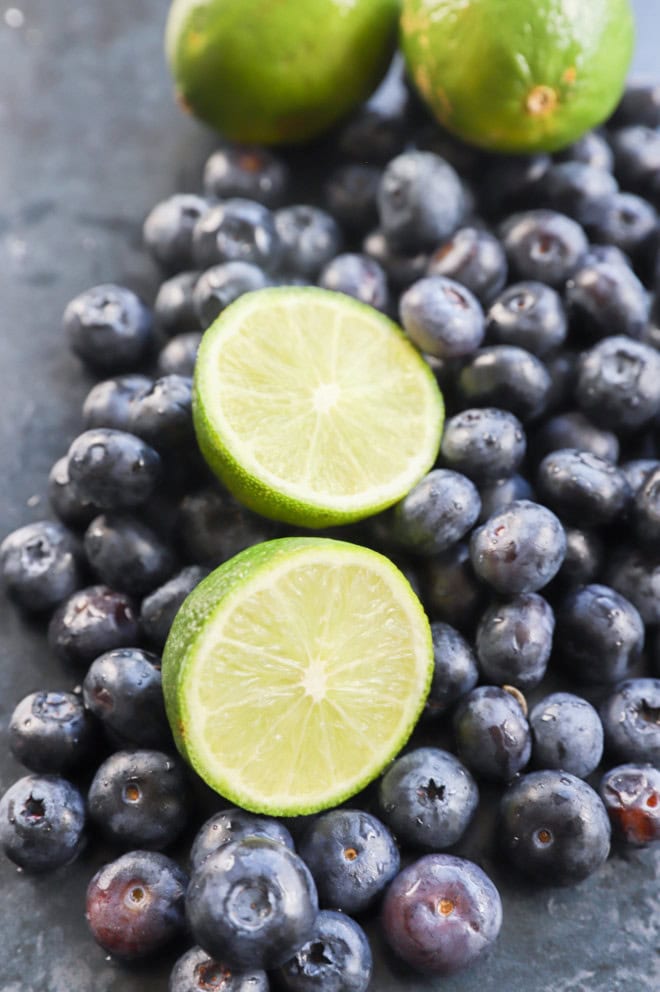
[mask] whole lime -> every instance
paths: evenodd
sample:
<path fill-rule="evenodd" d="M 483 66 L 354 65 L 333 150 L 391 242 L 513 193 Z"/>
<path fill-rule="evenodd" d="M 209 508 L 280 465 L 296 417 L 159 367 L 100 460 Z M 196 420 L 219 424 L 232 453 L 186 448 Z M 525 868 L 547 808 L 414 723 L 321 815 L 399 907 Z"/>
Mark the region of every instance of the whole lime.
<path fill-rule="evenodd" d="M 303 142 L 319 134 L 369 96 L 384 75 L 395 48 L 400 8 L 399 0 L 173 0 L 166 28 L 166 51 L 179 98 L 184 107 L 231 139 L 239 142 L 269 144 Z"/>
<path fill-rule="evenodd" d="M 561 149 L 607 118 L 620 98 L 634 43 L 634 20 L 629 0 L 404 0 L 401 25 L 402 45 L 409 72 L 424 100 L 445 127 L 470 143 L 495 151 L 523 153 Z"/>

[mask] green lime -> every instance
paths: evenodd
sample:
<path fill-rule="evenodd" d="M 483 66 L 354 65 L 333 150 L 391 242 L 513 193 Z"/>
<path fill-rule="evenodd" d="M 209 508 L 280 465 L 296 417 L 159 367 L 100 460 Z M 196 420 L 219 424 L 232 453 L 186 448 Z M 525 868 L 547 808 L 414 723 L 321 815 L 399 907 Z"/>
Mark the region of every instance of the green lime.
<path fill-rule="evenodd" d="M 374 514 L 403 498 L 436 461 L 443 424 L 443 400 L 429 366 L 392 321 L 374 309 L 344 295 L 312 287 L 280 287 L 247 293 L 225 310 L 203 336 L 195 367 L 193 413 L 199 446 L 210 467 L 241 502 L 262 515 L 302 526 L 317 527 L 350 522 Z"/>
<path fill-rule="evenodd" d="M 201 777 L 221 795 L 251 811 L 295 816 L 329 807 L 355 794 L 377 775 L 408 739 L 425 701 L 433 671 L 433 651 L 429 623 L 406 578 L 387 558 L 373 551 L 341 541 L 318 538 L 284 538 L 252 546 L 218 568 L 190 594 L 175 619 L 163 654 L 162 673 L 166 707 L 178 748 Z"/>
<path fill-rule="evenodd" d="M 395 48 L 400 5 L 397 0 L 181 0 L 173 0 L 166 29 L 166 51 L 180 101 L 187 109 L 234 141 L 269 144 L 305 141 L 318 135 L 364 100 L 381 80 Z"/>
<path fill-rule="evenodd" d="M 409 71 L 421 95 L 442 124 L 464 140 L 494 151 L 525 153 L 558 150 L 610 116 L 620 97 L 634 46 L 634 19 L 629 0 L 403 0 L 402 45 Z"/>

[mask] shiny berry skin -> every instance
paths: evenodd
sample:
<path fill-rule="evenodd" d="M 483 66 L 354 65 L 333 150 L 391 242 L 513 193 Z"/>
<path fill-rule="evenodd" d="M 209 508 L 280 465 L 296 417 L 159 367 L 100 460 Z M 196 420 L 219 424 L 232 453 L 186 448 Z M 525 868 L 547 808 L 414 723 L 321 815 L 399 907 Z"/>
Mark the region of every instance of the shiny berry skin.
<path fill-rule="evenodd" d="M 31 612 L 48 612 L 65 600 L 80 586 L 82 576 L 80 546 L 75 537 L 62 523 L 44 520 L 25 525 L 9 534 L 0 545 L 0 573 L 9 592 L 22 608 Z"/>
<path fill-rule="evenodd" d="M 624 512 L 630 502 L 631 492 L 624 475 L 612 462 L 587 451 L 574 448 L 564 448 L 550 452 L 542 461 L 538 469 L 536 489 L 541 499 L 567 523 L 588 526 L 595 526 L 612 522 Z"/>
<path fill-rule="evenodd" d="M 397 758 L 384 774 L 379 787 L 379 805 L 383 818 L 395 835 L 403 844 L 430 850 L 444 850 L 460 840 L 475 814 L 480 799 L 477 785 L 467 768 L 452 753 L 433 747 L 422 747 L 407 752 Z"/>
<path fill-rule="evenodd" d="M 281 255 L 281 243 L 275 227 L 273 215 L 268 208 L 252 200 L 241 198 L 231 198 L 209 208 L 196 224 L 193 233 L 193 257 L 195 265 L 202 270 L 219 264 L 234 261 L 248 262 L 268 271 L 277 268 Z"/>
<path fill-rule="evenodd" d="M 485 407 L 466 409 L 446 420 L 441 449 L 442 461 L 446 467 L 465 475 L 479 485 L 514 475 L 526 452 L 526 437 L 520 421 L 512 413 L 499 409 Z"/>
<path fill-rule="evenodd" d="M 642 847 L 660 839 L 660 770 L 649 764 L 622 764 L 606 772 L 600 782 L 599 793 L 609 816 L 614 836 L 629 846 Z"/>
<path fill-rule="evenodd" d="M 574 272 L 565 289 L 566 307 L 571 325 L 579 336 L 590 340 L 625 334 L 629 338 L 641 339 L 648 321 L 649 307 L 646 291 L 640 281 L 628 267 L 617 263 L 585 259 L 583 264 Z"/>
<path fill-rule="evenodd" d="M 533 741 L 532 760 L 535 767 L 542 769 L 561 769 L 580 778 L 586 778 L 597 768 L 603 754 L 603 727 L 597 712 L 588 701 L 571 693 L 559 692 L 545 697 L 534 706 L 529 715 Z"/>
<path fill-rule="evenodd" d="M 618 461 L 620 446 L 617 436 L 612 432 L 596 427 L 581 411 L 571 411 L 557 415 L 545 421 L 534 438 L 533 449 L 535 455 L 540 458 L 550 452 L 555 452 L 561 449 L 579 449 L 579 454 L 589 453 L 614 464 Z"/>
<path fill-rule="evenodd" d="M 643 426 L 655 417 L 660 410 L 660 354 L 647 345 L 623 336 L 612 336 L 604 339 L 588 351 L 583 353 L 579 362 L 578 379 L 575 396 L 579 406 L 596 424 L 620 432 L 626 432 Z"/>
<path fill-rule="evenodd" d="M 491 605 L 481 617 L 476 632 L 476 650 L 481 677 L 486 683 L 512 685 L 524 691 L 536 687 L 544 677 L 552 649 L 555 621 L 553 611 L 545 599 L 536 593 L 524 593 L 504 602 Z"/>
<path fill-rule="evenodd" d="M 78 696 L 70 692 L 41 691 L 27 695 L 16 705 L 10 718 L 8 729 L 9 747 L 15 758 L 33 772 L 59 774 L 84 764 L 93 752 L 94 730 L 91 719 Z"/>
<path fill-rule="evenodd" d="M 481 499 L 481 512 L 478 519 L 478 523 L 483 523 L 490 517 L 504 509 L 517 500 L 534 500 L 533 490 L 528 480 L 519 474 L 515 474 L 506 478 L 500 479 L 481 485 L 479 491 Z"/>
<path fill-rule="evenodd" d="M 609 244 L 619 248 L 635 262 L 643 267 L 645 260 L 645 252 L 652 256 L 657 234 L 658 217 L 655 209 L 649 202 L 634 194 L 617 192 L 605 198 L 599 202 L 597 211 L 590 217 L 587 229 L 590 236 L 595 242 Z"/>
<path fill-rule="evenodd" d="M 485 598 L 483 585 L 479 582 L 473 570 L 467 545 L 460 542 L 447 551 L 428 560 L 425 571 L 423 586 L 423 599 L 430 616 L 453 626 L 464 632 L 470 631 Z"/>
<path fill-rule="evenodd" d="M 210 955 L 236 969 L 257 968 L 272 969 L 283 965 L 313 936 L 318 910 L 317 892 L 312 877 L 302 860 L 281 843 L 262 837 L 249 837 L 226 845 L 210 855 L 193 874 L 186 898 L 186 914 L 193 937 Z"/>
<path fill-rule="evenodd" d="M 192 565 L 183 569 L 144 598 L 141 603 L 139 620 L 141 630 L 147 640 L 160 650 L 164 646 L 175 616 L 184 600 L 208 573 L 208 567 Z"/>
<path fill-rule="evenodd" d="M 185 924 L 184 915 L 184 899 L 188 879 L 184 871 L 171 859 L 161 854 L 149 851 L 134 850 L 101 867 L 90 881 L 86 897 L 86 919 L 95 940 L 110 955 L 128 961 L 144 958 L 167 946 L 183 932 Z"/>
<path fill-rule="evenodd" d="M 480 346 L 484 335 L 484 316 L 480 303 L 470 290 L 453 279 L 438 275 L 432 275 L 418 281 L 408 288 L 400 300 L 399 309 L 401 321 L 409 337 L 421 351 L 439 358 L 454 358 L 471 354 Z"/>
<path fill-rule="evenodd" d="M 543 192 L 547 206 L 571 217 L 579 223 L 585 225 L 599 214 L 602 202 L 605 198 L 618 192 L 618 184 L 611 172 L 592 166 L 583 162 L 570 161 L 553 164 L 544 177 Z"/>
<path fill-rule="evenodd" d="M 488 163 L 484 180 L 479 191 L 481 208 L 489 216 L 500 217 L 509 210 L 523 210 L 537 203 L 544 178 L 552 164 L 551 156 L 543 154 L 538 155 L 502 156 L 495 156 Z"/>
<path fill-rule="evenodd" d="M 660 460 L 643 458 L 641 459 L 635 459 L 621 464 L 620 468 L 626 479 L 630 487 L 634 497 L 642 486 L 651 473 L 660 468 Z"/>
<path fill-rule="evenodd" d="M 567 331 L 567 321 L 561 297 L 554 289 L 539 282 L 527 281 L 510 284 L 493 302 L 487 314 L 486 335 L 489 343 L 514 345 L 541 357 L 564 343 Z"/>
<path fill-rule="evenodd" d="M 587 528 L 583 529 L 565 527 L 566 541 L 566 555 L 557 576 L 557 581 L 569 588 L 590 583 L 600 574 L 605 556 L 605 550 L 603 542 L 598 533 Z"/>
<path fill-rule="evenodd" d="M 360 926 L 348 916 L 343 913 L 325 910 L 318 914 L 312 937 L 277 972 L 276 977 L 280 987 L 287 992 L 366 992 L 371 978 L 373 964 L 370 945 L 366 935 Z"/>
<path fill-rule="evenodd" d="M 653 128 L 660 126 L 660 85 L 653 83 L 631 80 L 627 85 L 619 103 L 610 121 L 613 126 L 620 127 L 631 125 L 643 125 Z"/>
<path fill-rule="evenodd" d="M 635 495 L 632 509 L 633 525 L 640 545 L 645 547 L 649 544 L 656 545 L 660 542 L 660 466 L 650 471 Z"/>
<path fill-rule="evenodd" d="M 647 549 L 627 546 L 615 553 L 606 571 L 605 580 L 634 605 L 645 623 L 655 625 L 660 624 L 660 564 L 656 555 Z"/>
<path fill-rule="evenodd" d="M 601 706 L 600 713 L 605 735 L 606 750 L 620 761 L 650 763 L 660 768 L 660 679 L 648 678 L 636 678 L 621 682 L 605 700 Z"/>
<path fill-rule="evenodd" d="M 398 289 L 404 289 L 425 276 L 428 263 L 428 255 L 426 251 L 419 251 L 412 255 L 393 249 L 380 228 L 376 228 L 364 238 L 362 245 L 363 252 L 378 262 L 385 272 L 392 286 Z"/>
<path fill-rule="evenodd" d="M 271 283 L 265 272 L 257 265 L 251 262 L 239 260 L 232 260 L 212 266 L 199 276 L 193 292 L 193 306 L 197 317 L 197 321 L 203 330 L 209 327 L 221 313 L 233 302 L 245 293 L 268 287 Z"/>
<path fill-rule="evenodd" d="M 154 302 L 154 318 L 158 331 L 168 339 L 179 334 L 198 330 L 199 324 L 193 301 L 193 290 L 201 273 L 193 270 L 179 273 L 161 283 Z"/>
<path fill-rule="evenodd" d="M 414 486 L 405 498 L 386 514 L 385 529 L 394 542 L 414 554 L 433 555 L 446 550 L 462 538 L 473 526 L 479 515 L 481 504 L 477 490 L 473 483 L 465 476 L 447 469 L 434 469 Z"/>
<path fill-rule="evenodd" d="M 448 975 L 470 966 L 489 949 L 497 938 L 502 922 L 502 907 L 499 893 L 490 879 L 475 863 L 446 854 L 429 854 L 412 863 L 399 874 L 386 892 L 381 919 L 385 939 L 395 953 L 414 969 L 426 973 Z"/>
<path fill-rule="evenodd" d="M 85 532 L 84 545 L 87 560 L 95 576 L 99 581 L 132 596 L 140 597 L 148 594 L 170 577 L 175 568 L 175 560 L 171 550 L 150 527 L 133 517 L 119 514 L 102 514 L 94 519 Z"/>
<path fill-rule="evenodd" d="M 567 161 L 581 162 L 600 170 L 612 172 L 614 163 L 614 158 L 609 145 L 605 137 L 597 131 L 589 131 L 575 142 L 560 152 L 554 155 L 555 160 L 562 162 Z"/>
<path fill-rule="evenodd" d="M 550 377 L 542 361 L 524 349 L 509 345 L 495 345 L 479 349 L 462 368 L 458 381 L 460 395 L 465 405 L 495 407 L 509 411 L 524 422 L 538 417 L 546 409 L 552 385 Z"/>
<path fill-rule="evenodd" d="M 282 822 L 272 817 L 258 816 L 236 807 L 230 807 L 214 815 L 201 826 L 193 842 L 190 854 L 191 871 L 196 871 L 207 857 L 229 843 L 251 836 L 265 837 L 282 844 L 294 852 L 294 843 L 290 833 Z"/>
<path fill-rule="evenodd" d="M 171 845 L 185 827 L 189 812 L 188 787 L 184 769 L 179 760 L 159 751 L 149 750 L 117 751 L 99 766 L 90 787 L 88 797 L 89 816 L 108 840 L 125 848 L 138 847 L 151 850 L 159 850 Z"/>
<path fill-rule="evenodd" d="M 467 227 L 458 230 L 451 239 L 434 251 L 429 260 L 428 275 L 447 277 L 460 283 L 473 293 L 483 306 L 488 306 L 503 288 L 506 282 L 507 270 L 506 256 L 500 242 L 490 233 L 479 228 Z"/>
<path fill-rule="evenodd" d="M 332 216 L 318 207 L 301 204 L 282 208 L 275 213 L 275 226 L 283 246 L 281 265 L 285 270 L 313 279 L 326 264 L 341 251 L 342 235 L 340 229 Z"/>
<path fill-rule="evenodd" d="M 84 527 L 99 513 L 99 508 L 89 501 L 82 498 L 69 478 L 68 463 L 68 456 L 63 456 L 53 464 L 48 477 L 48 499 L 53 510 L 60 521 L 72 528 Z"/>
<path fill-rule="evenodd" d="M 85 822 L 85 805 L 81 793 L 68 780 L 50 775 L 28 775 L 13 783 L 0 799 L 0 845 L 9 859 L 26 871 L 33 873 L 50 871 L 69 863 L 77 856 L 83 845 Z"/>
<path fill-rule="evenodd" d="M 220 148 L 211 155 L 205 164 L 203 176 L 204 188 L 207 196 L 217 199 L 225 199 L 233 197 L 244 197 L 272 207 L 278 204 L 286 191 L 290 177 L 286 164 L 265 148 L 253 146 L 228 145 Z"/>
<path fill-rule="evenodd" d="M 460 700 L 454 713 L 453 724 L 458 756 L 476 776 L 495 781 L 508 782 L 528 764 L 531 754 L 531 736 L 525 714 L 518 700 L 510 693 L 496 686 L 478 686 Z"/>
<path fill-rule="evenodd" d="M 73 441 L 68 452 L 68 467 L 70 479 L 76 487 L 80 497 L 105 510 L 125 509 L 143 504 L 151 497 L 161 473 L 161 461 L 158 453 L 141 439 L 128 432 L 102 428 L 84 431 Z"/>
<path fill-rule="evenodd" d="M 51 619 L 48 630 L 48 641 L 51 648 L 61 660 L 76 666 L 87 666 L 97 657 L 106 651 L 133 645 L 138 639 L 139 631 L 137 618 L 132 600 L 126 595 L 101 584 L 78 590 L 58 608 Z"/>
<path fill-rule="evenodd" d="M 378 220 L 377 197 L 382 171 L 376 166 L 352 162 L 339 165 L 330 172 L 324 188 L 325 204 L 332 215 L 346 230 L 364 232 L 375 226 Z"/>
<path fill-rule="evenodd" d="M 174 965 L 169 979 L 168 992 L 269 992 L 269 982 L 265 972 L 258 970 L 252 970 L 236 972 L 211 958 L 201 947 L 193 947 L 181 956 Z"/>
<path fill-rule="evenodd" d="M 497 592 L 508 595 L 538 591 L 556 575 L 564 559 L 566 548 L 565 533 L 556 515 L 542 505 L 526 500 L 518 500 L 492 517 L 473 533 L 470 542 L 470 557 L 477 576 L 487 583 Z"/>
<path fill-rule="evenodd" d="M 192 378 L 197 354 L 202 336 L 201 332 L 192 331 L 192 332 L 178 334 L 171 338 L 159 353 L 157 364 L 157 371 L 160 376 L 177 375 Z"/>
<path fill-rule="evenodd" d="M 82 410 L 84 425 L 87 430 L 98 428 L 109 428 L 115 430 L 126 431 L 130 430 L 129 426 L 131 402 L 135 396 L 152 385 L 152 379 L 143 375 L 132 374 L 114 377 L 100 382 L 93 386 L 85 399 Z"/>
<path fill-rule="evenodd" d="M 654 128 L 638 124 L 617 130 L 611 137 L 611 144 L 615 157 L 615 172 L 623 187 L 656 201 L 658 197 L 658 175 L 660 168 L 660 133 Z"/>
<path fill-rule="evenodd" d="M 367 255 L 354 253 L 345 253 L 336 256 L 322 268 L 318 278 L 318 284 L 325 289 L 343 293 L 380 310 L 387 310 L 389 303 L 389 294 L 386 275 L 379 263 Z"/>
<path fill-rule="evenodd" d="M 555 288 L 561 287 L 578 266 L 588 247 L 586 235 L 578 223 L 563 214 L 550 210 L 532 210 L 511 216 L 502 226 L 501 235 L 513 277 L 517 279 L 540 281 Z"/>
<path fill-rule="evenodd" d="M 558 657 L 574 679 L 590 684 L 612 684 L 632 674 L 639 661 L 644 643 L 644 624 L 636 607 L 613 589 L 600 583 L 579 587 L 567 595 L 559 604 L 556 615 L 557 622 L 556 639 Z"/>
<path fill-rule="evenodd" d="M 63 318 L 63 325 L 72 350 L 82 362 L 94 372 L 102 374 L 112 374 L 135 369 L 146 359 L 153 345 L 153 314 L 139 297 L 127 288 L 111 284 L 95 286 L 79 295 L 67 305 Z"/>
<path fill-rule="evenodd" d="M 174 452 L 194 445 L 194 434 L 192 418 L 192 381 L 190 377 L 174 374 L 170 374 L 156 379 L 134 395 L 130 401 L 128 415 L 128 430 L 145 441 L 158 451 L 163 453 Z"/>
<path fill-rule="evenodd" d="M 378 195 L 378 207 L 381 226 L 388 241 L 395 249 L 410 253 L 426 248 L 434 249 L 456 230 L 462 220 L 464 211 L 464 195 L 461 181 L 453 168 L 440 157 L 430 152 L 412 151 L 392 159 L 385 168 Z"/>
<path fill-rule="evenodd" d="M 189 560 L 195 563 L 209 562 L 215 567 L 245 548 L 274 536 L 275 527 L 272 523 L 245 509 L 227 492 L 213 485 L 185 496 L 180 504 L 177 529 L 183 554 Z"/>
<path fill-rule="evenodd" d="M 520 872 L 543 884 L 570 885 L 578 883 L 596 871 L 606 861 L 610 848 L 610 825 L 606 811 L 597 793 L 583 780 L 564 771 L 544 770 L 523 775 L 510 785 L 502 798 L 500 806 L 500 836 L 502 847 L 512 863 Z"/>
<path fill-rule="evenodd" d="M 101 723 L 113 741 L 125 746 L 156 748 L 171 746 L 171 735 L 164 708 L 159 656 L 138 648 L 132 647 L 105 652 L 93 661 L 83 681 L 83 698 L 86 707 Z"/>
<path fill-rule="evenodd" d="M 200 217 L 209 209 L 209 201 L 200 196 L 186 193 L 178 193 L 156 204 L 147 216 L 143 226 L 143 238 L 145 246 L 156 262 L 169 272 L 178 272 L 190 268 L 192 259 L 192 237 L 194 227 Z"/>
<path fill-rule="evenodd" d="M 478 680 L 478 671 L 474 654 L 469 644 L 460 633 L 448 624 L 435 621 L 431 625 L 434 655 L 434 674 L 425 710 L 427 716 L 434 717 L 446 713 L 457 699 L 474 688 Z"/>

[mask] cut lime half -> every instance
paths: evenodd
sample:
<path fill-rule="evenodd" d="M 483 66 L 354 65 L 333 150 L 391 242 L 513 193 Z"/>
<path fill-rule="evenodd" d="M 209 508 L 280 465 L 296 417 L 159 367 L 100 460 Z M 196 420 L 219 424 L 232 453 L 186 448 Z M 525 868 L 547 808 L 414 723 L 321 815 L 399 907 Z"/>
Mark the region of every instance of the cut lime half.
<path fill-rule="evenodd" d="M 246 294 L 225 310 L 203 336 L 196 364 L 193 410 L 198 442 L 208 464 L 240 501 L 265 516 L 308 527 L 347 523 L 373 514 L 402 499 L 435 462 L 441 438 L 444 410 L 441 395 L 429 366 L 393 322 L 374 309 L 344 295 L 312 287 L 280 287 Z"/>
<path fill-rule="evenodd" d="M 358 792 L 380 772 L 407 741 L 427 697 L 433 670 L 433 651 L 429 623 L 418 600 L 402 573 L 385 556 L 350 543 L 321 538 L 284 538 L 253 546 L 219 567 L 190 594 L 174 621 L 163 656 L 163 685 L 168 715 L 179 750 L 202 778 L 221 795 L 248 810 L 279 815 L 299 815 L 333 806 Z"/>

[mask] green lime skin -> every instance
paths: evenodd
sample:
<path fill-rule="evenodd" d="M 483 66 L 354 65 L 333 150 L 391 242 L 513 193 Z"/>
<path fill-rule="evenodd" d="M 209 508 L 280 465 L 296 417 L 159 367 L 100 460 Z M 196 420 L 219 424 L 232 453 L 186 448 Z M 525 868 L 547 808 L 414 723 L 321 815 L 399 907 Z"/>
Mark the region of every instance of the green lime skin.
<path fill-rule="evenodd" d="M 173 0 L 168 19 L 164 44 L 180 104 L 234 142 L 263 144 L 300 143 L 319 135 L 369 96 L 383 77 L 396 46 L 400 0 L 200 0 Z"/>
<path fill-rule="evenodd" d="M 468 142 L 492 151 L 514 153 L 553 152 L 568 145 L 609 117 L 621 96 L 634 45 L 634 19 L 629 0 L 403 0 L 401 42 L 409 73 L 423 99 L 446 128 Z"/>

